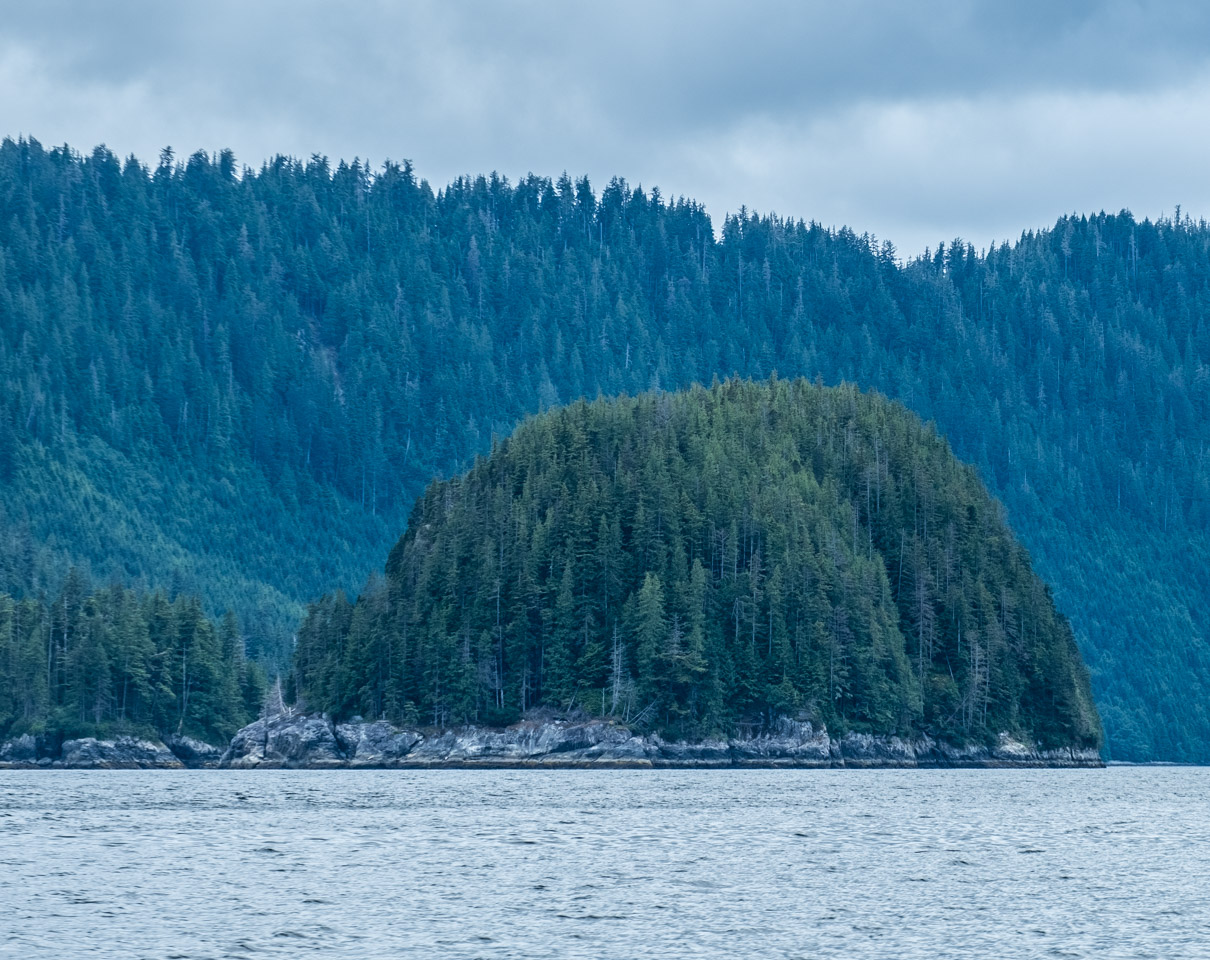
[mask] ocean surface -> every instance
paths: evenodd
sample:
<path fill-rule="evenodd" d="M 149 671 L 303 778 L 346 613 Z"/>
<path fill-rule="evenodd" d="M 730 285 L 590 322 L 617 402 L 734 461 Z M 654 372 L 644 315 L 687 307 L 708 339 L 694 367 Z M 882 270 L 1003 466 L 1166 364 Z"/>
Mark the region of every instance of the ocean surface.
<path fill-rule="evenodd" d="M 1106 770 L 716 771 L 389 771 L 0 772 L 0 957 L 29 958 L 624 958 L 741 957 L 764 958 L 1210 958 L 1210 769 L 1114 767 Z"/>

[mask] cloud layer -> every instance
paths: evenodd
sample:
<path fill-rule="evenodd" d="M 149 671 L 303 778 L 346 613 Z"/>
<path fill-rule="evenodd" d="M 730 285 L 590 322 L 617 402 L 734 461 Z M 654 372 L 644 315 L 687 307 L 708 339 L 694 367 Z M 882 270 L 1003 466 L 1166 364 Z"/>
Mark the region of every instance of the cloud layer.
<path fill-rule="evenodd" d="M 253 167 L 276 153 L 411 160 L 437 186 L 464 172 L 587 174 L 598 186 L 614 175 L 703 201 L 716 220 L 741 206 L 874 232 L 910 254 L 960 235 L 982 246 L 1071 212 L 1129 207 L 1141 216 L 1170 212 L 1178 202 L 1193 215 L 1210 214 L 1210 186 L 1203 171 L 1210 141 L 1210 9 L 1200 4 L 1131 2 L 904 3 L 900 2 L 696 4 L 652 0 L 593 7 L 547 2 L 330 3 L 229 0 L 183 5 L 137 0 L 111 4 L 0 1 L 0 132 L 88 149 L 97 143 L 150 160 L 168 143 L 180 154 L 229 147 Z"/>

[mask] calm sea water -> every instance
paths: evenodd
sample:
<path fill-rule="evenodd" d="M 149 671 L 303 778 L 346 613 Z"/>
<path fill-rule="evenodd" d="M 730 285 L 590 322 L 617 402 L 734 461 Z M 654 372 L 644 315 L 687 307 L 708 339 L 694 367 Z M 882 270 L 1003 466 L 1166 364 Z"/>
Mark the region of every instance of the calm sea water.
<path fill-rule="evenodd" d="M 0 957 L 244 958 L 255 957 L 679 958 L 684 957 L 823 958 L 1210 957 L 1210 769 L 1113 768 L 1099 771 L 798 771 L 0 772 Z"/>

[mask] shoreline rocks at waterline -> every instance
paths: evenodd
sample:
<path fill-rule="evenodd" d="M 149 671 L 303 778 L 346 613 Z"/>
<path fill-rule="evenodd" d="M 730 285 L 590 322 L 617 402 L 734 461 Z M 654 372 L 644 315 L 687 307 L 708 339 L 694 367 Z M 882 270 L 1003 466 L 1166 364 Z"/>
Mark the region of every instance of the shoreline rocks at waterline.
<path fill-rule="evenodd" d="M 57 745 L 45 738 L 28 734 L 0 745 L 0 769 L 60 768 L 75 769 L 182 769 L 186 764 L 162 741 L 130 736 L 122 736 L 111 739 L 83 738 L 66 740 Z"/>
<path fill-rule="evenodd" d="M 655 734 L 637 734 L 624 725 L 607 720 L 530 719 L 506 728 L 465 727 L 433 730 L 396 727 L 386 721 L 333 723 L 328 717 L 287 712 L 258 720 L 239 730 L 225 750 L 188 737 L 176 736 L 159 741 L 130 737 L 67 740 L 57 749 L 31 734 L 0 744 L 0 769 L 60 768 L 77 769 L 172 769 L 193 768 L 260 769 L 550 768 L 890 768 L 945 767 L 1068 768 L 1104 766 L 1096 750 L 1069 748 L 1044 750 L 1002 734 L 996 744 L 947 744 L 924 738 L 914 740 L 849 732 L 838 739 L 811 723 L 784 718 L 740 736 L 692 742 L 668 741 Z"/>
<path fill-rule="evenodd" d="M 981 744 L 952 745 L 925 738 L 916 740 L 851 733 L 835 739 L 824 728 L 785 718 L 745 736 L 690 742 L 666 741 L 656 734 L 642 735 L 609 720 L 527 720 L 504 729 L 472 727 L 432 730 L 395 727 L 385 721 L 333 723 L 324 716 L 284 714 L 256 721 L 238 733 L 220 761 L 221 767 L 237 769 L 304 768 L 422 768 L 445 767 L 524 768 L 685 767 L 694 768 L 768 767 L 826 768 L 997 767 L 1101 767 L 1098 751 L 1072 748 L 1043 750 L 1003 734 L 992 747 Z"/>

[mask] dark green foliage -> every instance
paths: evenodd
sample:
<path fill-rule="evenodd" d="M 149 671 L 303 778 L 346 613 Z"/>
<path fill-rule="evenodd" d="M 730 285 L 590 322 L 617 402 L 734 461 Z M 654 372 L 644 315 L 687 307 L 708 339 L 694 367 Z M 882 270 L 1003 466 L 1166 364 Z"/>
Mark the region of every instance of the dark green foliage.
<path fill-rule="evenodd" d="M 197 597 L 181 596 L 171 601 L 164 593 L 142 594 L 116 586 L 92 591 L 79 571 L 71 570 L 54 601 L 0 595 L 0 740 L 30 732 L 62 739 L 84 736 L 182 733 L 220 744 L 258 714 L 267 686 L 262 667 L 246 659 L 236 619 L 229 614 L 217 625 L 205 617 Z"/>
<path fill-rule="evenodd" d="M 277 159 L 240 177 L 230 155 L 165 158 L 153 170 L 98 149 L 86 156 L 25 141 L 0 144 L 0 567 L 0 586 L 19 596 L 54 591 L 73 562 L 100 579 L 200 591 L 211 610 L 236 609 L 256 657 L 283 664 L 302 604 L 331 588 L 353 589 L 377 566 L 429 478 L 453 475 L 527 414 L 581 397 L 685 386 L 725 375 L 804 375 L 880 389 L 938 426 L 960 456 L 976 465 L 1072 621 L 1091 670 L 1113 757 L 1210 761 L 1210 481 L 1210 227 L 1184 219 L 1137 222 L 1129 214 L 1071 217 L 981 255 L 960 242 L 903 265 L 867 235 L 743 212 L 724 221 L 719 238 L 701 207 L 613 182 L 596 195 L 583 180 L 465 178 L 436 193 L 405 166 Z M 612 647 L 587 649 L 584 670 L 607 676 Z M 593 525 L 576 533 L 611 548 Z"/>
<path fill-rule="evenodd" d="M 917 734 L 963 741 L 1009 731 L 1051 744 L 1100 745 L 1100 727 L 1072 633 L 972 469 L 957 462 L 944 441 L 903 408 L 855 389 L 814 387 L 802 380 L 761 385 L 732 380 L 711 389 L 584 403 L 529 420 L 461 478 L 432 484 L 413 510 L 407 531 L 389 556 L 386 586 L 372 586 L 351 611 L 339 594 L 312 606 L 297 647 L 298 692 L 309 707 L 400 719 L 411 714 L 435 723 L 511 721 L 533 706 L 583 709 L 693 737 L 727 730 L 771 714 L 804 713 L 837 730 Z"/>

